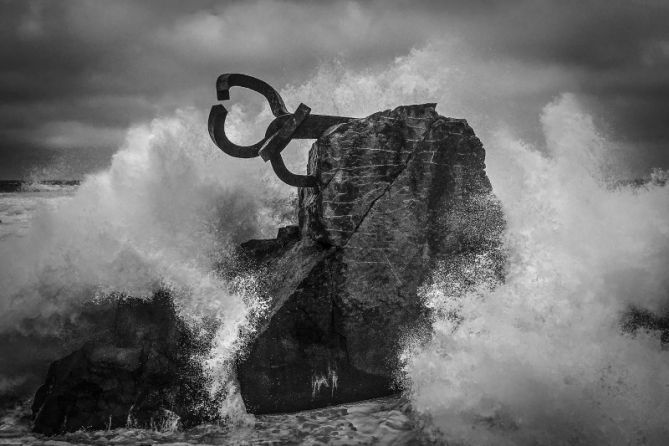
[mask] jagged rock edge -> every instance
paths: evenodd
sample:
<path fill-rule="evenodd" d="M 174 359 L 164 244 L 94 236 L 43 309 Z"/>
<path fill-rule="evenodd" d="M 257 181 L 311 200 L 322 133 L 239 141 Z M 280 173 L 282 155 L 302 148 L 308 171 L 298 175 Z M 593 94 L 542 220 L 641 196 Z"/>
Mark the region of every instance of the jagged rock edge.
<path fill-rule="evenodd" d="M 321 135 L 321 139 L 322 138 L 331 134 L 336 130 L 342 127 L 346 126 L 350 124 L 350 122 L 347 122 L 334 125 Z M 377 114 L 380 115 L 388 115 L 398 108 L 397 106 L 395 109 L 391 108 L 381 111 L 375 113 L 367 117 L 354 119 L 353 121 L 357 121 L 367 119 L 372 116 Z M 324 188 L 328 186 L 331 181 L 335 178 L 337 173 L 341 171 L 341 168 L 337 168 L 326 182 L 319 186 L 319 188 Z M 420 104 L 432 109 L 436 114 L 436 108 L 438 103 L 428 103 Z M 431 127 L 434 122 L 434 119 L 430 125 Z M 409 160 L 407 158 L 407 166 Z M 382 195 L 386 192 L 384 191 Z M 406 166 L 402 169 L 406 168 Z"/>

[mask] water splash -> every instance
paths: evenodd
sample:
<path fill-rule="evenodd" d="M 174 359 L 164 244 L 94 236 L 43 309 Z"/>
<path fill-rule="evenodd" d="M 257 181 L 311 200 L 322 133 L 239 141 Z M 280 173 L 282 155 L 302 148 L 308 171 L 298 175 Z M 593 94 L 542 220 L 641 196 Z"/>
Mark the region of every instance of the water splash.
<path fill-rule="evenodd" d="M 195 325 L 213 317 L 219 325 L 211 355 L 205 362 L 215 379 L 225 381 L 240 329 L 249 322 L 249 315 L 261 312 L 264 304 L 253 291 L 253 277 L 239 278 L 234 284 L 219 275 L 219 267 L 240 242 L 255 237 L 273 235 L 281 222 L 276 217 L 285 197 L 262 180 L 261 164 L 239 163 L 224 156 L 212 144 L 206 131 L 204 114 L 194 110 L 182 110 L 169 117 L 156 119 L 148 125 L 131 129 L 123 147 L 115 154 L 108 170 L 87 176 L 73 196 L 60 198 L 56 206 L 41 208 L 33 217 L 28 231 L 22 236 L 4 239 L 0 246 L 0 332 L 37 332 L 42 335 L 57 334 L 66 322 L 76 322 L 82 306 L 92 301 L 105 301 L 111 296 L 126 295 L 149 298 L 157 289 L 170 289 L 180 316 Z"/>
<path fill-rule="evenodd" d="M 544 108 L 541 119 L 550 156 L 540 153 L 502 131 L 488 148 L 487 169 L 495 192 L 501 200 L 509 224 L 505 240 L 508 256 L 506 282 L 498 284 L 482 276 L 476 285 L 458 287 L 457 277 L 440 270 L 423 292 L 430 305 L 440 310 L 434 324 L 434 335 L 427 345 L 408 350 L 408 370 L 415 407 L 429 416 L 448 441 L 461 444 L 666 444 L 669 434 L 665 419 L 669 406 L 669 355 L 662 347 L 658 334 L 641 330 L 632 335 L 621 330 L 621 317 L 632 305 L 657 313 L 667 312 L 669 301 L 669 189 L 654 182 L 640 188 L 615 186 L 600 167 L 607 144 L 572 95 L 564 95 Z M 468 265 L 475 277 L 477 265 Z"/>

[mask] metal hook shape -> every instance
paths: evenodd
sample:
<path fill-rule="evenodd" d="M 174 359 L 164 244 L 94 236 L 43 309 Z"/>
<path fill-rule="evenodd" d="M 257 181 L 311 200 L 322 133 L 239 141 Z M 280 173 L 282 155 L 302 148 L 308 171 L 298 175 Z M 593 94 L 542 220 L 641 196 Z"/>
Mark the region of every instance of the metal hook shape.
<path fill-rule="evenodd" d="M 208 123 L 208 128 L 210 136 L 215 144 L 224 152 L 231 156 L 242 158 L 253 158 L 259 156 L 259 150 L 264 143 L 264 139 L 250 146 L 240 146 L 230 141 L 225 134 L 225 122 L 228 112 L 222 105 L 216 105 L 211 107 Z"/>
<path fill-rule="evenodd" d="M 253 90 L 261 94 L 266 98 L 275 117 L 290 115 L 278 92 L 268 84 L 261 80 L 248 75 L 231 73 L 232 74 L 223 74 L 218 77 L 216 84 L 217 98 L 221 100 L 230 100 L 229 89 L 236 86 Z M 260 149 L 270 135 L 266 134 L 264 139 L 250 146 L 240 146 L 230 141 L 225 134 L 225 122 L 228 112 L 226 108 L 220 104 L 212 107 L 209 116 L 208 127 L 211 138 L 218 147 L 229 155 L 241 158 L 256 158 Z"/>
<path fill-rule="evenodd" d="M 278 117 L 289 113 L 285 105 L 283 100 L 277 91 L 267 83 L 261 80 L 251 76 L 243 74 L 233 74 L 223 74 L 218 77 L 216 84 L 217 96 L 218 100 L 229 100 L 229 89 L 235 86 L 247 88 L 262 94 L 267 100 L 274 116 Z"/>
<path fill-rule="evenodd" d="M 354 118 L 320 115 L 310 115 L 310 108 L 301 103 L 294 114 L 289 113 L 279 93 L 267 83 L 254 77 L 242 74 L 224 74 L 218 77 L 216 84 L 218 100 L 229 100 L 229 89 L 234 86 L 247 88 L 262 94 L 268 101 L 272 112 L 275 118 L 269 125 L 264 138 L 260 141 L 250 146 L 240 146 L 233 143 L 228 139 L 225 133 L 225 122 L 228 112 L 222 105 L 214 105 L 211 109 L 208 121 L 208 129 L 213 142 L 223 151 L 232 156 L 242 158 L 252 158 L 260 156 L 266 161 L 270 161 L 274 171 L 280 179 L 290 185 L 298 187 L 317 187 L 318 181 L 314 176 L 294 174 L 287 169 L 281 157 L 281 152 L 289 143 L 293 139 L 313 139 L 318 138 L 329 128 L 335 125 L 347 122 Z"/>

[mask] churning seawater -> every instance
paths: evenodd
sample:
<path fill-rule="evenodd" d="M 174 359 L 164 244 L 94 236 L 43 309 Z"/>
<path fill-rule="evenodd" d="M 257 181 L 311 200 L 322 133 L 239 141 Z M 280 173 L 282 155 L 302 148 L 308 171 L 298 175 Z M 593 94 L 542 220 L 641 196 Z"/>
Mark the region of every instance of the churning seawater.
<path fill-rule="evenodd" d="M 478 282 L 475 286 L 461 285 L 449 271 L 435 271 L 433 280 L 422 289 L 427 301 L 442 314 L 451 316 L 435 319 L 433 340 L 407 351 L 413 401 L 454 444 L 666 444 L 669 438 L 669 352 L 662 348 L 659 333 L 641 330 L 633 334 L 623 331 L 622 320 L 632 306 L 663 315 L 669 308 L 669 190 L 666 186 L 666 172 L 655 171 L 653 179 L 643 187 L 620 186 L 603 172 L 607 144 L 570 94 L 546 106 L 541 117 L 549 153 L 544 155 L 502 133 L 488 145 L 487 169 L 496 194 L 501 199 L 508 224 L 505 240 L 508 257 L 505 283 Z M 477 274 L 478 264 L 462 266 L 471 274 Z"/>
<path fill-rule="evenodd" d="M 669 356 L 655 331 L 624 331 L 621 322 L 631 306 L 664 315 L 669 301 L 669 197 L 665 171 L 655 170 L 651 181 L 639 187 L 619 183 L 624 164 L 611 168 L 610 146 L 574 95 L 563 94 L 545 106 L 539 119 L 546 146 L 540 150 L 518 139 L 502 121 L 486 126 L 479 116 L 470 121 L 487 151 L 487 171 L 508 220 L 504 240 L 507 257 L 505 282 L 497 284 L 486 272 L 486 258 L 475 259 L 457 271 L 436 269 L 420 293 L 434 310 L 433 337 L 406 346 L 404 377 L 411 404 L 427 421 L 435 437 L 453 444 L 666 444 L 669 440 Z M 21 209 L 22 194 L 1 195 L 0 207 L 25 216 L 0 238 L 0 333 L 31 330 L 57 333 L 63 320 L 74 320 L 81 304 L 119 292 L 146 297 L 159 287 L 171 288 L 181 314 L 194 323 L 213 315 L 221 322 L 214 349 L 205 362 L 218 392 L 226 388 L 220 410 L 227 419 L 250 426 L 234 384 L 229 363 L 243 343 L 237 334 L 265 304 L 253 294 L 253 276 L 242 286 L 233 286 L 215 272 L 235 244 L 253 237 L 269 237 L 290 218 L 291 189 L 280 184 L 261 162 L 229 159 L 209 143 L 204 112 L 186 109 L 131 130 L 108 170 L 89 175 L 75 191 L 37 197 Z M 303 101 L 319 113 L 361 116 L 400 104 L 438 101 L 441 114 L 468 118 L 467 108 L 455 106 L 457 83 L 448 68 L 447 60 L 428 46 L 375 71 L 356 72 L 335 64 L 319 70 L 308 82 L 282 90 L 290 108 Z M 229 132 L 243 138 L 254 123 L 267 121 L 268 109 L 254 116 L 239 106 L 231 111 Z M 291 169 L 302 172 L 306 158 L 306 142 L 286 151 Z M 21 324 L 28 318 L 42 323 Z M 13 378 L 3 377 L 7 387 Z"/>

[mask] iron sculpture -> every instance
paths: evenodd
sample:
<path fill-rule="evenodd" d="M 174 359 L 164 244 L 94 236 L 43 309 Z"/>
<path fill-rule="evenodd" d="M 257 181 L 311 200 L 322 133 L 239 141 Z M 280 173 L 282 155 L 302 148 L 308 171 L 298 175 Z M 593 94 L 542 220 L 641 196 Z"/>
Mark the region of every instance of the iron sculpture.
<path fill-rule="evenodd" d="M 355 118 L 335 116 L 310 114 L 311 108 L 301 103 L 293 114 L 288 111 L 281 96 L 273 87 L 261 80 L 251 76 L 242 74 L 223 74 L 218 77 L 216 84 L 217 98 L 222 101 L 230 99 L 229 92 L 230 88 L 237 86 L 253 90 L 263 95 L 269 103 L 272 112 L 275 118 L 269 125 L 263 139 L 256 143 L 248 146 L 241 146 L 233 143 L 226 137 L 224 124 L 228 113 L 223 105 L 214 105 L 211 109 L 208 122 L 209 133 L 214 143 L 224 152 L 232 156 L 242 158 L 253 158 L 259 156 L 266 162 L 270 161 L 274 171 L 280 179 L 291 186 L 300 187 L 316 187 L 318 183 L 314 176 L 294 174 L 288 170 L 281 156 L 281 152 L 285 149 L 292 139 L 317 139 L 333 126 L 350 121 Z"/>

